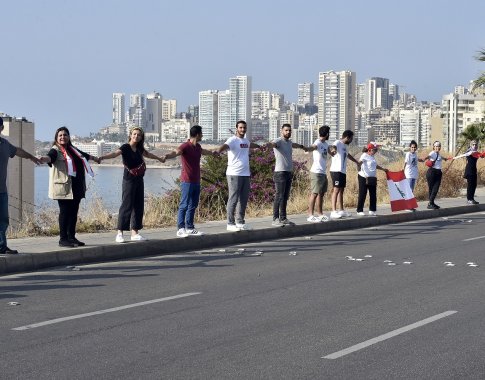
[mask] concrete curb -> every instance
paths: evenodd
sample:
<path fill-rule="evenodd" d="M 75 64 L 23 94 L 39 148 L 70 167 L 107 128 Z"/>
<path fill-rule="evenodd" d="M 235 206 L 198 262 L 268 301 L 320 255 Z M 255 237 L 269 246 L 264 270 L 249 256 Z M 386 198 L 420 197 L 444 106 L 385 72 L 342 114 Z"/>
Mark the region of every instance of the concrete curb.
<path fill-rule="evenodd" d="M 59 248 L 48 252 L 32 253 L 24 253 L 0 257 L 0 274 L 27 272 L 62 266 L 92 263 L 134 258 L 175 254 L 188 251 L 208 249 L 225 246 L 301 236 L 365 228 L 382 225 L 450 216 L 461 214 L 485 211 L 485 204 L 442 208 L 438 210 L 426 210 L 414 212 L 392 214 L 373 217 L 369 216 L 358 218 L 334 220 L 329 222 L 280 227 L 271 227 L 249 231 L 231 232 L 204 235 L 199 237 L 156 239 L 140 242 L 130 242 L 122 244 L 108 244 L 67 249 Z"/>

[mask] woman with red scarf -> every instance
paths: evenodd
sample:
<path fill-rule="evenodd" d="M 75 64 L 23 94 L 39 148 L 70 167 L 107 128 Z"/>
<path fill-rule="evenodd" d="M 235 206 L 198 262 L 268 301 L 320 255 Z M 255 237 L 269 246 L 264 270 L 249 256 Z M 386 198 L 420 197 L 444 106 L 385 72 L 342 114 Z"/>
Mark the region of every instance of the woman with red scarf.
<path fill-rule="evenodd" d="M 57 200 L 59 205 L 59 225 L 60 235 L 59 246 L 64 247 L 76 247 L 86 245 L 75 237 L 78 212 L 81 199 L 85 197 L 86 188 L 85 173 L 86 172 L 93 177 L 93 172 L 87 160 L 91 160 L 99 163 L 99 159 L 81 151 L 71 144 L 69 131 L 66 127 L 62 127 L 56 130 L 53 146 L 46 156 L 39 159 L 44 163 L 48 163 L 50 167 L 49 184 L 49 198 Z"/>

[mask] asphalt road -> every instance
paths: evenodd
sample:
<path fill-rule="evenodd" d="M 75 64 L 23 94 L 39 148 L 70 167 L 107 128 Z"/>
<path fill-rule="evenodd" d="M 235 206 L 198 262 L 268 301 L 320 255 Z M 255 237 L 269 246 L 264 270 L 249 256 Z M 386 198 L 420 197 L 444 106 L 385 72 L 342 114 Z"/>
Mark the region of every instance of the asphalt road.
<path fill-rule="evenodd" d="M 83 266 L 36 273 L 0 277 L 0 379 L 485 379 L 485 212 L 374 228 L 275 241 L 204 252 Z M 248 256 L 259 249 L 264 251 L 263 256 Z M 345 256 L 352 256 L 365 261 L 348 260 Z M 476 262 L 478 267 L 467 266 L 467 262 Z M 236 248 L 245 248 L 243 256 Z"/>

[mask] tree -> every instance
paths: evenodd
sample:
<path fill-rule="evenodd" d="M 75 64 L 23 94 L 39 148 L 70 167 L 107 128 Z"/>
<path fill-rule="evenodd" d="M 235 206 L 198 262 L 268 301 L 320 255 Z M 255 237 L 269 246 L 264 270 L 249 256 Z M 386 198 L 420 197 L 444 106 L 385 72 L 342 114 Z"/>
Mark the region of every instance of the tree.
<path fill-rule="evenodd" d="M 460 139 L 461 145 L 458 151 L 461 151 L 462 148 L 469 145 L 470 141 L 475 140 L 483 145 L 485 141 L 485 123 L 475 123 L 466 127 L 460 134 Z"/>
<path fill-rule="evenodd" d="M 474 81 L 473 88 L 474 90 L 479 88 L 483 86 L 485 89 L 485 72 L 482 72 L 480 76 L 475 80 Z M 485 49 L 483 49 L 479 51 L 477 56 L 475 57 L 478 61 L 485 62 Z"/>

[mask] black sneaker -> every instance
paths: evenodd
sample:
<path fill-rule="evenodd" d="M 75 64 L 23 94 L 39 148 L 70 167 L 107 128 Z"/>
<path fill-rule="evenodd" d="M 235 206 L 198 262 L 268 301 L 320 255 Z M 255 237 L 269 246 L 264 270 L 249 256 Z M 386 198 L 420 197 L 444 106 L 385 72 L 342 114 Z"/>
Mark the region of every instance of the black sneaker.
<path fill-rule="evenodd" d="M 79 239 L 73 238 L 72 239 L 68 239 L 68 241 L 77 245 L 78 246 L 85 246 L 85 243 L 78 240 Z"/>
<path fill-rule="evenodd" d="M 59 242 L 59 246 L 62 247 L 67 247 L 71 248 L 79 246 L 77 244 L 71 241 L 67 240 L 60 240 Z"/>
<path fill-rule="evenodd" d="M 429 203 L 427 207 L 427 209 L 438 209 L 441 208 L 437 205 L 433 203 Z"/>
<path fill-rule="evenodd" d="M 475 205 L 480 203 L 474 200 L 467 200 L 467 204 L 470 204 Z"/>
<path fill-rule="evenodd" d="M 279 221 L 285 226 L 293 226 L 296 224 L 292 222 L 285 218 Z"/>

